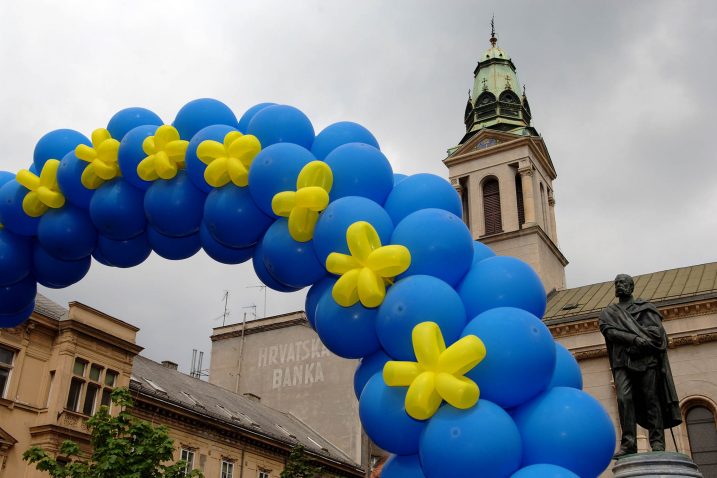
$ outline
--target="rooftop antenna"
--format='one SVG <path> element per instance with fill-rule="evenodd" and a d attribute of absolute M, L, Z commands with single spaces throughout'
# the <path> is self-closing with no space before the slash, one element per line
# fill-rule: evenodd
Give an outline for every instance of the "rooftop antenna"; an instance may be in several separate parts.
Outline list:
<path fill-rule="evenodd" d="M 264 293 L 263 315 L 262 319 L 267 317 L 267 286 L 265 285 L 258 285 L 256 286 L 248 286 L 245 288 L 254 288 L 263 289 Z M 255 312 L 255 318 L 258 318 L 257 317 Z M 255 307 L 255 311 L 256 313 L 256 308 Z"/>
<path fill-rule="evenodd" d="M 225 289 L 223 297 L 224 303 L 224 312 L 223 317 L 222 326 L 225 326 L 226 319 L 229 314 L 228 307 L 228 303 L 229 291 Z"/>

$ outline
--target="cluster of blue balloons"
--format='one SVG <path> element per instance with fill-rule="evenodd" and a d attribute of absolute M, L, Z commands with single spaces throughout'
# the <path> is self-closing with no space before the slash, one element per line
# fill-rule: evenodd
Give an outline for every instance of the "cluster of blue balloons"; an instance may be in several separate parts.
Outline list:
<path fill-rule="evenodd" d="M 90 139 L 75 130 L 53 130 L 38 141 L 31 170 L 41 172 L 48 159 L 60 159 L 57 182 L 67 203 L 36 218 L 24 214 L 22 202 L 29 191 L 8 172 L 0 175 L 0 327 L 13 327 L 27 318 L 33 309 L 37 283 L 54 288 L 66 287 L 85 277 L 93 258 L 104 265 L 125 268 L 140 264 L 153 252 L 169 260 L 186 259 L 202 249 L 219 263 L 236 264 L 251 260 L 258 277 L 270 288 L 287 293 L 307 287 L 306 315 L 326 347 L 343 358 L 361 359 L 354 381 L 363 427 L 376 444 L 394 454 L 381 476 L 392 477 L 426 476 L 540 477 L 595 477 L 608 465 L 614 446 L 614 429 L 608 416 L 596 401 L 583 392 L 580 370 L 571 354 L 556 343 L 541 320 L 547 300 L 540 279 L 528 265 L 511 257 L 499 257 L 473 237 L 463 221 L 459 197 L 448 181 L 430 174 L 396 175 L 373 135 L 363 126 L 349 122 L 334 123 L 317 134 L 307 116 L 291 106 L 262 103 L 251 108 L 238 119 L 226 105 L 213 99 L 199 99 L 182 106 L 172 124 L 187 143 L 184 165 L 172 179 L 143 180 L 136 169 L 147 154 L 142 144 L 164 123 L 157 115 L 143 108 L 128 108 L 113 115 L 106 128 L 119 143 L 117 161 L 122 174 L 93 190 L 82 185 L 87 163 L 74 154 L 78 144 L 91 145 Z M 416 361 L 411 336 L 414 325 L 428 321 L 438 323 L 447 347 L 465 335 L 477 335 L 486 346 L 488 356 L 466 375 L 481 387 L 478 405 L 463 411 L 444 404 L 432 418 L 419 422 L 405 413 L 405 387 L 387 387 L 380 372 L 387 360 Z M 403 245 L 410 251 L 410 267 L 391 281 L 382 304 L 372 309 L 360 303 L 345 308 L 335 301 L 331 291 L 338 278 L 326 271 L 326 260 L 333 251 L 349 255 L 346 230 L 357 221 L 369 222 L 384 245 Z M 296 190 L 299 173 L 310 161 L 325 161 L 333 175 L 328 205 L 320 214 L 310 241 L 298 243 L 290 234 L 286 218 L 276 216 L 271 201 L 279 192 Z M 206 164 L 197 156 L 200 143 L 210 140 L 221 142 L 233 131 L 255 135 L 262 148 L 251 164 L 246 188 L 231 183 L 214 188 L 205 181 Z"/>

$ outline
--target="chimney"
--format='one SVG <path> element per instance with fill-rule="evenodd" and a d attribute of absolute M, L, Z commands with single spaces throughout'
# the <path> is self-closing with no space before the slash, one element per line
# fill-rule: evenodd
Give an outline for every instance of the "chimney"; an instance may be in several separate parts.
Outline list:
<path fill-rule="evenodd" d="M 174 362 L 166 360 L 161 362 L 162 366 L 166 368 L 174 370 L 178 370 L 178 364 Z"/>
<path fill-rule="evenodd" d="M 261 401 L 261 397 L 255 394 L 251 393 L 243 393 L 244 397 L 245 397 L 255 402 L 259 402 Z"/>

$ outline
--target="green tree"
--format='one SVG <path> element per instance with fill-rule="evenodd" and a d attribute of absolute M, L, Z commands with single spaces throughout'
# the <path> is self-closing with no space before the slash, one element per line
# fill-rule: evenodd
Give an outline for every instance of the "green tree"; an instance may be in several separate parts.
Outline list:
<path fill-rule="evenodd" d="M 60 459 L 37 447 L 32 447 L 23 454 L 23 460 L 35 465 L 38 470 L 48 472 L 52 478 L 159 478 L 204 477 L 197 469 L 185 474 L 186 463 L 182 461 L 169 465 L 162 464 L 172 460 L 174 447 L 166 428 L 162 426 L 157 427 L 133 417 L 127 409 L 133 405 L 129 389 L 117 389 L 112 392 L 112 402 L 122 410 L 117 416 L 112 416 L 106 406 L 101 407 L 99 411 L 87 421 L 91 436 L 92 456 L 86 457 L 81 453 L 79 445 L 69 440 L 62 443 L 59 452 Z"/>
<path fill-rule="evenodd" d="M 297 445 L 292 450 L 288 458 L 285 468 L 280 474 L 280 478 L 314 478 L 320 476 L 322 471 L 321 467 L 311 464 L 305 454 L 304 447 L 301 445 Z"/>

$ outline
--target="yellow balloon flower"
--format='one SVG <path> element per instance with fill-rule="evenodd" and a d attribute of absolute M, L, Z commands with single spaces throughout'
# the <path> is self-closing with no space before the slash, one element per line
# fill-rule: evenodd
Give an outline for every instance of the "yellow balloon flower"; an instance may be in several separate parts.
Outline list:
<path fill-rule="evenodd" d="M 197 149 L 197 157 L 207 165 L 204 176 L 207 183 L 216 188 L 221 187 L 231 182 L 240 188 L 248 185 L 248 172 L 252 162 L 261 149 L 259 139 L 252 135 L 244 135 L 236 130 L 225 135 L 223 144 L 212 140 L 201 141 Z"/>
<path fill-rule="evenodd" d="M 335 252 L 330 254 L 326 261 L 326 268 L 330 272 L 341 276 L 335 284 L 332 290 L 332 296 L 337 303 L 344 307 L 349 307 L 360 301 L 363 306 L 371 308 L 377 307 L 383 302 L 386 291 L 386 284 L 391 284 L 394 277 L 406 271 L 410 265 L 411 259 L 410 252 L 405 246 L 399 245 L 382 246 L 378 234 L 370 223 L 361 221 L 352 224 L 347 230 L 346 235 L 351 256 Z"/>
<path fill-rule="evenodd" d="M 167 125 L 162 125 L 156 131 L 154 135 L 146 138 L 143 142 L 142 146 L 143 150 L 148 156 L 141 161 L 137 167 L 137 172 L 140 178 L 146 181 L 153 181 L 161 178 L 167 180 L 174 178 L 180 169 L 184 169 L 185 165 L 185 156 L 189 141 L 181 140 L 178 131 L 173 126 Z"/>
<path fill-rule="evenodd" d="M 333 182 L 333 175 L 329 166 L 321 161 L 312 161 L 303 167 L 297 179 L 297 191 L 284 191 L 275 195 L 272 200 L 272 210 L 276 215 L 289 218 L 288 223 L 289 232 L 293 239 L 299 242 L 309 242 L 312 238 L 319 215 L 329 204 L 329 195 Z"/>
<path fill-rule="evenodd" d="M 466 409 L 475 405 L 479 397 L 479 388 L 473 381 L 463 375 L 477 365 L 487 355 L 484 343 L 475 335 L 467 335 L 453 344 L 447 349 L 439 326 L 433 322 L 424 322 L 415 326 L 412 332 L 412 340 L 417 362 L 390 361 L 385 364 L 383 371 L 383 379 L 388 386 L 409 386 L 405 401 L 406 412 L 412 417 L 419 420 L 427 420 L 437 411 L 443 400 L 458 409 Z"/>
<path fill-rule="evenodd" d="M 57 172 L 61 161 L 54 159 L 50 159 L 44 165 L 39 177 L 31 172 L 23 169 L 17 173 L 16 180 L 26 188 L 30 190 L 24 197 L 22 205 L 23 210 L 28 216 L 35 217 L 40 217 L 50 208 L 58 209 L 65 205 L 65 197 L 60 191 L 57 179 Z"/>
<path fill-rule="evenodd" d="M 81 181 L 84 187 L 88 189 L 97 189 L 105 182 L 113 179 L 121 174 L 118 162 L 118 151 L 120 142 L 112 138 L 108 130 L 101 128 L 94 131 L 91 136 L 92 147 L 82 144 L 78 145 L 75 149 L 75 155 L 80 159 L 88 163 L 81 177 Z"/>

